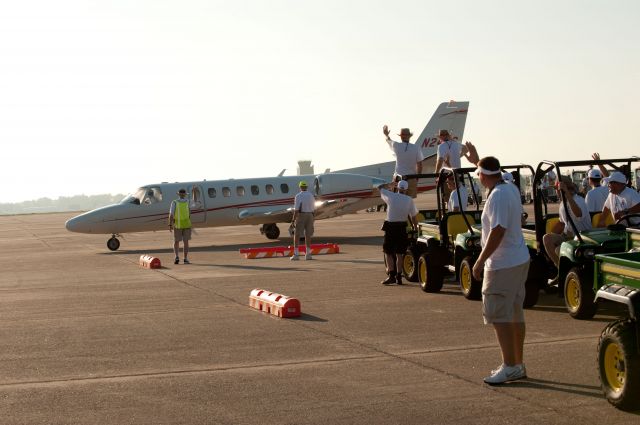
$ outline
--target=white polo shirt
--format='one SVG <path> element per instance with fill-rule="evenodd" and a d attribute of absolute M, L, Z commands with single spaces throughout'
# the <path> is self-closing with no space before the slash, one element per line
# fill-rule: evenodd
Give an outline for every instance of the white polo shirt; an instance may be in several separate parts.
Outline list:
<path fill-rule="evenodd" d="M 522 206 L 519 190 L 514 184 L 500 183 L 493 188 L 486 201 L 482 215 L 482 226 L 481 245 L 484 249 L 491 230 L 499 225 L 506 230 L 503 238 L 498 247 L 487 260 L 485 264 L 485 270 L 496 270 L 514 267 L 529 261 L 530 256 L 522 234 L 521 223 L 521 216 Z"/>
<path fill-rule="evenodd" d="M 395 173 L 398 175 L 402 175 L 417 174 L 417 163 L 422 161 L 424 158 L 421 147 L 416 144 L 410 143 L 398 142 L 391 140 L 386 140 L 390 148 L 393 152 L 396 159 Z"/>
<path fill-rule="evenodd" d="M 392 222 L 403 222 L 408 220 L 409 216 L 413 217 L 418 214 L 418 210 L 414 203 L 412 198 L 404 194 L 393 192 L 386 189 L 380 189 L 380 195 L 383 201 L 388 205 L 387 212 L 387 221 Z"/>

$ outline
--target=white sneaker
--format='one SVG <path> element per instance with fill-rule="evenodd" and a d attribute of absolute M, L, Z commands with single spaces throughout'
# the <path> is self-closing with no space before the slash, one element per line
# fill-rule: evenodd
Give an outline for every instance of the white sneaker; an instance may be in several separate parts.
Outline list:
<path fill-rule="evenodd" d="M 305 253 L 305 260 L 312 260 L 313 258 L 312 259 L 312 255 L 311 253 L 307 253 L 306 255 Z"/>
<path fill-rule="evenodd" d="M 516 380 L 523 379 L 527 377 L 525 364 L 510 366 L 505 365 L 507 364 L 502 364 L 499 368 L 493 371 L 489 377 L 484 378 L 484 382 L 490 385 L 497 385 Z"/>
<path fill-rule="evenodd" d="M 299 260 L 299 256 L 296 254 L 295 254 L 291 256 L 290 259 L 292 261 L 297 261 Z"/>

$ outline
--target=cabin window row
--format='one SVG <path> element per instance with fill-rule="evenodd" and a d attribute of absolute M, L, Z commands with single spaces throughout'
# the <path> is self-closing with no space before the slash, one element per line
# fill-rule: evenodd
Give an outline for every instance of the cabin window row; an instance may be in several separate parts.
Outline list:
<path fill-rule="evenodd" d="M 235 186 L 235 195 L 239 197 L 244 197 L 247 193 L 245 186 Z M 223 197 L 230 197 L 232 194 L 232 188 L 227 186 L 222 187 L 220 191 Z M 271 184 L 266 184 L 264 187 L 264 192 L 268 195 L 273 195 L 275 192 L 275 187 Z M 260 194 L 260 186 L 256 185 L 250 185 L 250 194 L 256 196 Z M 218 190 L 213 187 L 208 188 L 208 194 L 209 198 L 216 198 L 218 195 Z M 284 194 L 289 193 L 289 185 L 283 182 L 280 186 L 280 192 Z"/>

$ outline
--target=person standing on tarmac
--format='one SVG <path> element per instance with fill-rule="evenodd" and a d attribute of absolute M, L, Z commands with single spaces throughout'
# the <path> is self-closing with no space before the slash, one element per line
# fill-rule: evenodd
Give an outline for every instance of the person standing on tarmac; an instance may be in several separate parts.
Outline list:
<path fill-rule="evenodd" d="M 502 364 L 483 380 L 486 384 L 495 385 L 526 378 L 527 374 L 523 359 L 523 351 L 525 335 L 525 324 L 523 306 L 525 294 L 525 286 L 530 260 L 529 252 L 523 238 L 521 226 L 521 198 L 516 185 L 506 183 L 502 180 L 499 159 L 489 156 L 481 159 L 478 163 L 478 172 L 481 184 L 490 190 L 482 213 L 481 252 L 473 267 L 472 273 L 474 278 L 483 281 L 482 290 L 482 309 L 485 324 L 493 324 L 502 354 Z"/>
<path fill-rule="evenodd" d="M 174 238 L 174 251 L 175 257 L 174 264 L 179 264 L 179 244 L 181 240 L 183 243 L 183 264 L 190 264 L 188 259 L 189 241 L 191 238 L 191 231 L 190 208 L 189 201 L 186 197 L 187 194 L 186 189 L 182 188 L 178 190 L 179 199 L 173 200 L 171 203 L 169 214 L 169 230 L 173 232 Z"/>
<path fill-rule="evenodd" d="M 305 241 L 305 260 L 312 260 L 311 248 L 311 241 L 314 231 L 314 222 L 315 200 L 314 196 L 308 190 L 308 186 L 306 181 L 299 181 L 300 192 L 295 196 L 293 217 L 292 221 L 295 225 L 293 240 L 294 251 L 289 260 L 295 261 L 299 260 L 299 251 L 298 247 L 300 238 L 304 233 Z"/>
<path fill-rule="evenodd" d="M 394 179 L 399 176 L 422 173 L 422 162 L 424 158 L 421 147 L 416 144 L 409 143 L 412 134 L 408 128 L 402 128 L 399 136 L 401 137 L 402 143 L 394 141 L 388 136 L 390 132 L 387 125 L 383 125 L 383 132 L 386 138 L 386 141 L 396 158 L 396 162 L 394 175 Z M 411 179 L 407 193 L 411 198 L 417 198 L 417 179 Z"/>
<path fill-rule="evenodd" d="M 393 182 L 380 186 L 380 195 L 383 201 L 388 205 L 387 217 L 381 229 L 385 232 L 383 244 L 383 251 L 386 257 L 387 269 L 388 278 L 380 283 L 387 285 L 395 283 L 402 286 L 402 271 L 403 257 L 407 249 L 409 243 L 406 229 L 407 225 L 407 220 L 409 220 L 413 229 L 417 231 L 417 218 L 418 210 L 411 197 L 407 195 L 409 184 L 405 179 L 398 182 Z M 397 185 L 398 192 L 391 191 Z"/>

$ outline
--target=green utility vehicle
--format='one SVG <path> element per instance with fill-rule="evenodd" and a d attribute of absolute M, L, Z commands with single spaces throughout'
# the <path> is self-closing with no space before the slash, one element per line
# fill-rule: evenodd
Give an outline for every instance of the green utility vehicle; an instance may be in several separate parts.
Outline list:
<path fill-rule="evenodd" d="M 557 268 L 547 255 L 543 242 L 544 235 L 550 232 L 559 219 L 557 212 L 549 213 L 546 195 L 542 193 L 541 184 L 543 177 L 552 169 L 558 175 L 562 175 L 562 171 L 567 167 L 581 167 L 605 165 L 629 175 L 631 163 L 640 161 L 638 157 L 631 158 L 579 161 L 564 161 L 560 162 L 542 161 L 537 167 L 534 180 L 534 208 L 535 224 L 523 226 L 523 235 L 527 244 L 535 254 L 530 267 L 530 274 L 544 286 L 549 279 L 553 279 L 552 284 L 559 289 L 558 294 L 564 298 L 566 307 L 570 315 L 577 319 L 588 319 L 593 317 L 597 310 L 592 282 L 593 276 L 594 258 L 596 254 L 620 252 L 625 248 L 625 220 L 620 220 L 618 224 L 577 233 L 575 224 L 569 214 L 567 223 L 575 237 L 562 243 L 559 253 L 559 264 Z M 592 217 L 592 224 L 597 225 L 600 213 L 594 213 Z M 562 205 L 568 210 L 567 200 L 562 196 Z M 607 224 L 612 224 L 610 218 Z"/>
<path fill-rule="evenodd" d="M 466 199 L 461 198 L 461 184 L 466 181 L 466 187 L 473 188 L 473 180 L 470 173 L 476 168 L 462 168 L 454 169 L 442 168 L 439 173 L 436 187 L 437 199 L 437 209 L 434 214 L 419 222 L 417 238 L 411 254 L 417 262 L 417 276 L 422 289 L 426 292 L 439 292 L 443 286 L 445 274 L 449 271 L 449 267 L 453 267 L 456 275 L 460 264 L 456 264 L 455 241 L 461 233 L 468 234 L 472 240 L 468 243 L 463 241 L 464 251 L 470 256 L 472 251 L 479 249 L 479 238 L 474 235 L 479 232 L 473 229 L 473 225 L 480 222 L 481 216 L 480 203 L 477 192 L 473 190 L 469 190 L 473 197 L 473 209 L 468 209 L 464 212 L 453 212 L 447 210 L 447 204 L 449 191 L 446 183 L 449 176 L 453 176 L 454 184 L 460 205 L 467 205 Z M 473 239 L 477 240 L 478 247 L 474 246 Z"/>
<path fill-rule="evenodd" d="M 437 292 L 441 290 L 446 272 L 454 272 L 464 296 L 469 299 L 479 299 L 481 295 L 481 282 L 474 280 L 471 271 L 480 251 L 481 226 L 480 225 L 482 212 L 479 208 L 480 203 L 475 192 L 470 190 L 474 197 L 473 209 L 468 209 L 464 212 L 452 212 L 447 209 L 447 192 L 446 187 L 447 177 L 452 176 L 459 202 L 461 205 L 461 182 L 465 181 L 470 189 L 473 181 L 470 173 L 475 172 L 475 168 L 444 169 L 438 175 L 437 194 L 437 210 L 428 212 L 419 223 L 419 229 L 417 237 L 405 256 L 405 276 L 415 272 L 422 289 L 426 292 Z M 502 167 L 516 176 L 515 182 L 520 183 L 520 169 L 528 167 L 533 175 L 533 170 L 530 166 L 519 165 Z M 531 303 L 529 295 L 524 306 L 535 305 L 535 300 Z M 535 296 L 536 300 L 538 291 L 536 286 Z M 406 178 L 423 177 L 418 175 Z"/>
<path fill-rule="evenodd" d="M 472 272 L 473 267 L 481 251 L 480 243 L 481 233 L 481 226 L 478 220 L 478 224 L 470 227 L 467 232 L 458 234 L 455 241 L 454 256 L 456 276 L 463 294 L 467 299 L 476 300 L 481 299 L 482 281 L 477 280 L 473 277 Z M 513 177 L 513 182 L 520 191 L 522 204 L 527 203 L 526 189 L 527 187 L 527 179 L 533 178 L 533 169 L 530 165 L 521 164 L 517 165 L 502 166 L 502 172 L 509 172 Z M 534 279 L 528 279 L 526 283 L 526 293 L 525 300 L 523 304 L 527 308 L 531 307 L 537 303 L 540 287 L 538 282 Z M 523 222 L 527 219 L 528 215 L 523 209 Z"/>
<path fill-rule="evenodd" d="M 616 407 L 625 410 L 638 410 L 640 406 L 640 229 L 627 229 L 627 252 L 610 254 L 600 254 L 595 256 L 594 287 L 598 288 L 595 300 L 603 299 L 626 305 L 628 315 L 607 325 L 601 334 L 598 346 L 598 364 L 601 386 L 607 400 Z"/>

